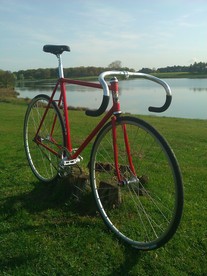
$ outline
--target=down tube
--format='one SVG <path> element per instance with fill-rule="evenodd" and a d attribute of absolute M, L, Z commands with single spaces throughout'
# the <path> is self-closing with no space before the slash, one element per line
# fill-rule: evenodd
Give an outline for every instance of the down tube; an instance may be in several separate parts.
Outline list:
<path fill-rule="evenodd" d="M 113 113 L 113 106 L 108 112 L 102 119 L 99 123 L 88 136 L 80 146 L 77 150 L 71 157 L 71 159 L 74 159 L 78 157 L 79 155 L 89 143 L 101 129 L 104 125 L 109 119 Z"/>

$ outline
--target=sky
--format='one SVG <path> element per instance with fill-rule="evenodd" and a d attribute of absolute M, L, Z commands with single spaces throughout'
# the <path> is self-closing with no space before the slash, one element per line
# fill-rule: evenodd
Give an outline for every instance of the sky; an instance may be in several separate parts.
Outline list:
<path fill-rule="evenodd" d="M 55 68 L 58 64 L 55 56 L 42 51 L 43 45 L 47 44 L 70 45 L 71 53 L 65 52 L 62 57 L 64 67 L 91 66 L 107 67 L 110 63 L 117 60 L 121 61 L 122 66 L 139 70 L 144 67 L 151 68 L 156 68 L 177 65 L 189 65 L 195 62 L 207 62 L 207 0 L 107 0 L 7 0 L 0 0 L 0 69 L 14 72 L 20 70 L 43 68 Z"/>

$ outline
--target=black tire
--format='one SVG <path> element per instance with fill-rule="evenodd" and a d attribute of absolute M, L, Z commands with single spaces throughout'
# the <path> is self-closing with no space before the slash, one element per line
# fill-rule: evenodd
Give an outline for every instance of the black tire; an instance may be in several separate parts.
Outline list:
<path fill-rule="evenodd" d="M 47 107 L 49 103 L 50 97 L 44 94 L 40 94 L 32 99 L 29 105 L 25 115 L 24 124 L 24 145 L 27 158 L 30 166 L 33 172 L 37 178 L 41 181 L 46 182 L 50 182 L 55 180 L 58 176 L 59 165 L 61 158 L 60 153 L 59 157 L 37 143 L 34 140 L 36 134 L 43 116 Z M 61 114 L 57 105 L 53 100 L 50 105 L 39 133 L 39 138 L 41 142 L 49 147 L 53 150 L 57 152 L 61 152 L 61 148 L 65 147 L 64 130 L 64 125 Z M 56 122 L 51 136 L 51 130 L 54 122 L 54 118 L 56 118 Z"/>
<path fill-rule="evenodd" d="M 170 240 L 175 233 L 181 220 L 183 205 L 183 192 L 182 179 L 178 163 L 173 152 L 166 141 L 154 128 L 144 121 L 133 117 L 119 117 L 116 122 L 118 151 L 119 157 L 119 171 L 125 184 L 118 183 L 114 162 L 112 135 L 112 126 L 111 122 L 107 123 L 99 133 L 94 143 L 91 154 L 90 165 L 90 177 L 93 193 L 100 213 L 107 226 L 120 238 L 125 242 L 138 249 L 145 250 L 150 250 L 155 249 L 163 245 Z M 131 172 L 125 148 L 122 129 L 123 124 L 126 126 L 129 142 L 132 160 L 136 173 L 136 178 Z"/>

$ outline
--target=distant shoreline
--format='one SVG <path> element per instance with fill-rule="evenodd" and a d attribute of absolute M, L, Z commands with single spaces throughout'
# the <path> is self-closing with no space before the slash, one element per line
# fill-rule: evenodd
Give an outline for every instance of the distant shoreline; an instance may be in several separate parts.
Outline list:
<path fill-rule="evenodd" d="M 207 74 L 199 73 L 180 72 L 174 72 L 170 73 L 152 73 L 148 75 L 152 75 L 158 78 L 164 79 L 167 78 L 180 78 L 199 79 L 203 79 L 207 78 Z M 46 79 L 26 79 L 19 81 L 21 80 L 16 81 L 17 84 L 22 83 L 20 82 L 35 83 L 51 81 L 55 83 L 56 83 L 57 79 L 52 78 L 48 78 Z M 69 77 L 69 79 L 83 80 L 86 81 L 98 81 L 98 75 L 96 76 L 78 77 Z M 137 77 L 131 77 L 128 79 L 132 79 Z M 120 77 L 119 80 L 123 79 L 123 77 Z"/>
<path fill-rule="evenodd" d="M 160 78 L 194 78 L 192 79 L 201 78 L 207 78 L 207 74 L 205 73 L 197 73 L 181 72 L 173 72 L 171 73 L 153 73 L 152 75 L 157 77 Z"/>

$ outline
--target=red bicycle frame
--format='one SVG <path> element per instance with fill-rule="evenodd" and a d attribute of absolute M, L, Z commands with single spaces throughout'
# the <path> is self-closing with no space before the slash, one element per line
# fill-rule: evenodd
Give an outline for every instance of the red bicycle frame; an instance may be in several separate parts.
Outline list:
<path fill-rule="evenodd" d="M 119 98 L 118 86 L 118 82 L 117 78 L 113 78 L 110 83 L 109 88 L 112 93 L 113 104 L 110 110 L 109 110 L 98 124 L 86 138 L 75 152 L 73 152 L 70 130 L 68 107 L 66 97 L 66 84 L 72 84 L 90 87 L 95 88 L 103 89 L 101 84 L 94 83 L 75 80 L 68 79 L 64 78 L 60 78 L 55 87 L 52 94 L 49 102 L 39 126 L 36 136 L 36 142 L 42 146 L 46 148 L 52 152 L 58 155 L 58 153 L 56 153 L 50 148 L 39 141 L 37 137 L 47 113 L 47 112 L 50 107 L 52 101 L 54 101 L 54 97 L 59 86 L 60 86 L 60 95 L 59 100 L 57 100 L 58 107 L 63 107 L 63 115 L 64 123 L 66 148 L 70 154 L 70 160 L 75 160 L 81 153 L 89 143 L 96 135 L 105 124 L 111 117 L 112 125 L 112 135 L 113 143 L 115 168 L 117 173 L 117 177 L 119 182 L 123 180 L 120 173 L 119 169 L 117 140 L 116 125 L 117 116 L 122 113 L 121 112 Z M 123 131 L 123 135 L 127 154 L 131 172 L 136 176 L 135 172 L 130 153 L 130 147 L 128 141 L 126 125 L 123 125 L 122 129 Z M 51 132 L 51 138 L 55 123 L 57 118 L 55 116 Z"/>

